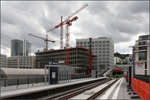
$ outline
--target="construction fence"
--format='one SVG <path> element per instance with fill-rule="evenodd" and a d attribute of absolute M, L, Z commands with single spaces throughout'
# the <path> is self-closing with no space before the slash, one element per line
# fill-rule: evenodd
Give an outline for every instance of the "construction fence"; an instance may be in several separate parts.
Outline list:
<path fill-rule="evenodd" d="M 142 100 L 144 99 L 145 100 L 150 100 L 150 84 L 142 81 L 140 80 L 138 80 L 134 78 L 131 79 L 131 84 L 132 88 L 138 95 L 138 97 L 139 95 Z"/>

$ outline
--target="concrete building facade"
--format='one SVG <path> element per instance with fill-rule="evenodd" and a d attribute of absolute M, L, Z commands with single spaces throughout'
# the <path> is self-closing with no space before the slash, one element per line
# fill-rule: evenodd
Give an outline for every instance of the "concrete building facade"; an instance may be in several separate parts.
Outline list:
<path fill-rule="evenodd" d="M 139 38 L 136 42 L 133 48 L 134 67 L 134 72 L 135 70 L 134 74 L 137 75 L 143 75 L 145 76 L 150 75 L 150 35 L 142 35 L 144 36 L 139 36 Z"/>
<path fill-rule="evenodd" d="M 0 67 L 2 67 L 6 68 L 7 66 L 7 59 L 6 55 L 0 54 Z"/>
<path fill-rule="evenodd" d="M 35 65 L 39 68 L 45 68 L 45 65 L 49 65 L 49 62 L 53 61 L 57 61 L 59 64 L 64 65 L 65 65 L 66 52 L 65 49 L 61 49 L 57 50 L 50 50 L 38 52 L 34 53 L 36 54 L 36 61 L 37 65 Z M 69 48 L 69 66 L 74 67 L 78 67 L 82 68 L 82 70 L 81 68 L 82 72 L 86 72 L 86 73 L 88 72 L 89 64 L 89 50 L 85 48 Z M 97 65 L 96 61 L 97 63 L 96 59 L 97 60 L 96 56 L 92 55 L 92 56 L 94 59 L 92 60 L 94 68 L 95 67 L 97 66 L 96 63 Z"/>
<path fill-rule="evenodd" d="M 8 57 L 7 62 L 8 68 L 22 68 L 27 69 L 36 68 L 36 57 L 34 56 L 14 56 L 12 57 Z"/>
<path fill-rule="evenodd" d="M 112 39 L 108 37 L 100 37 L 98 38 L 92 38 L 92 43 L 91 50 L 92 54 L 97 55 L 97 64 L 98 66 L 97 67 L 101 69 L 98 69 L 102 72 L 107 69 L 110 68 L 112 68 L 114 65 L 114 43 Z M 76 39 L 76 46 L 79 47 L 89 48 L 89 39 Z"/>

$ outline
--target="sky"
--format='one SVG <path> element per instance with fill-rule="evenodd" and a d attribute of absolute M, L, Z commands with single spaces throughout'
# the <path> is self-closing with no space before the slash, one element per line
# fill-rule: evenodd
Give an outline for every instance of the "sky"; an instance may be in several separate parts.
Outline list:
<path fill-rule="evenodd" d="M 45 38 L 47 33 L 48 35 L 49 40 L 55 40 L 55 43 L 49 43 L 49 49 L 60 49 L 60 28 L 55 30 L 48 33 L 47 31 L 60 23 L 61 17 L 62 15 L 64 20 L 65 19 L 81 7 L 86 4 L 88 4 L 88 6 L 75 15 L 79 18 L 71 24 L 73 25 L 70 28 L 70 47 L 76 47 L 76 39 L 92 38 L 105 37 L 111 37 L 114 42 L 114 52 L 124 53 L 125 54 L 130 53 L 131 55 L 132 49 L 128 46 L 133 46 L 140 35 L 145 35 L 149 34 L 149 1 L 69 1 L 12 1 L 1 1 L 1 53 L 6 55 L 9 57 L 11 54 L 11 39 L 18 39 L 22 40 L 24 39 L 28 40 L 31 44 L 31 54 L 33 55 L 38 50 L 42 50 L 45 48 L 45 44 L 43 40 L 29 36 L 28 33 L 31 33 L 40 37 Z M 64 45 L 65 43 L 65 25 L 64 27 Z"/>

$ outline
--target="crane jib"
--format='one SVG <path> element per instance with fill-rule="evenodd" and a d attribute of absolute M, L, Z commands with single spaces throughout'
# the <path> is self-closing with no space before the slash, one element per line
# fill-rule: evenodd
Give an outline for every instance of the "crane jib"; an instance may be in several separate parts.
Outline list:
<path fill-rule="evenodd" d="M 76 14 L 78 13 L 83 9 L 89 5 L 87 4 L 86 4 L 83 6 L 75 12 L 73 13 L 64 20 L 64 21 L 57 25 L 53 28 L 47 31 L 47 33 L 56 29 L 57 28 L 58 28 L 63 25 L 66 24 L 67 21 Z"/>

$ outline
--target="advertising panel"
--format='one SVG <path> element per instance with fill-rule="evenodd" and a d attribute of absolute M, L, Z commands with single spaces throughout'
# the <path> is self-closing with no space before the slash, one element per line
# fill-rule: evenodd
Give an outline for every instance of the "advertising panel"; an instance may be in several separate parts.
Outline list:
<path fill-rule="evenodd" d="M 138 75 L 145 75 L 145 62 L 135 62 L 135 74 Z"/>

